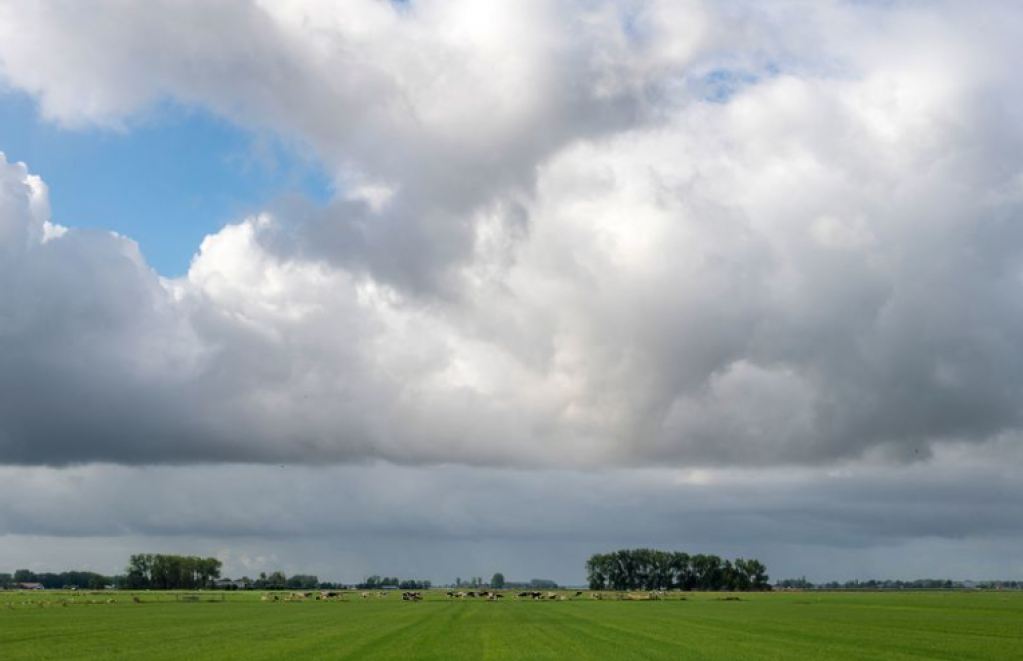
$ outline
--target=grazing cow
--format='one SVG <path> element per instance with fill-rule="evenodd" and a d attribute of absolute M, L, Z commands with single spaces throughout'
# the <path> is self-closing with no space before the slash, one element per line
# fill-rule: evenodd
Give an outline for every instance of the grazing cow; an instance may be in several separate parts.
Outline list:
<path fill-rule="evenodd" d="M 422 595 L 418 592 L 413 592 L 407 591 L 402 594 L 402 601 L 418 601 L 422 600 Z"/>
<path fill-rule="evenodd" d="M 577 598 L 583 595 L 583 591 L 577 591 L 574 596 L 576 598 Z"/>

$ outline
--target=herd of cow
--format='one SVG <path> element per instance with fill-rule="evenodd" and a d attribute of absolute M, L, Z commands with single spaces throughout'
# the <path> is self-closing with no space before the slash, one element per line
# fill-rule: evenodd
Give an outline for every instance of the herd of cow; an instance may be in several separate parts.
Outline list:
<path fill-rule="evenodd" d="M 526 599 L 536 601 L 566 601 L 584 596 L 584 591 L 576 591 L 573 595 L 567 593 L 532 591 L 524 591 L 516 593 L 504 593 L 490 590 L 456 591 L 452 590 L 446 593 L 447 597 L 454 599 L 481 599 L 495 601 L 510 596 L 515 599 Z M 284 601 L 288 602 L 312 600 L 321 601 L 346 601 L 345 597 L 352 593 L 325 590 L 318 592 L 294 592 L 284 595 L 268 593 L 261 596 L 262 601 Z M 611 598 L 599 592 L 589 592 L 589 598 L 597 600 L 612 598 L 619 600 L 658 600 L 664 596 L 665 592 L 656 591 L 647 593 L 617 593 Z M 405 591 L 400 594 L 403 601 L 420 601 L 424 598 L 421 591 Z M 388 592 L 361 592 L 361 599 L 368 599 L 372 597 L 387 598 Z"/>
<path fill-rule="evenodd" d="M 303 601 L 313 599 L 317 601 L 343 601 L 346 593 L 338 591 L 329 591 L 325 590 L 318 593 L 310 592 L 292 592 L 285 595 L 281 595 L 270 593 L 263 594 L 261 600 L 265 602 L 271 602 L 284 601 L 288 602 Z"/>
<path fill-rule="evenodd" d="M 505 597 L 504 593 L 486 590 L 480 591 L 449 591 L 445 594 L 450 598 L 464 599 L 469 598 L 480 598 L 490 600 L 498 600 Z M 565 594 L 559 594 L 555 592 L 524 591 L 513 596 L 518 599 L 547 600 L 566 600 L 570 598 Z M 573 597 L 578 597 L 583 595 L 583 591 L 577 591 Z"/>

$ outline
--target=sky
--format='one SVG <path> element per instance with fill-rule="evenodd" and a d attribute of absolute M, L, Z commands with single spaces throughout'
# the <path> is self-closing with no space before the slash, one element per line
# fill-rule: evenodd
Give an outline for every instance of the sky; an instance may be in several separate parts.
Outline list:
<path fill-rule="evenodd" d="M 232 577 L 279 569 L 350 582 L 377 573 L 446 582 L 475 575 L 581 583 L 591 553 L 641 546 L 760 558 L 773 578 L 1022 578 L 1023 424 L 1023 84 L 1013 66 L 1023 15 L 1013 1 L 607 0 L 301 0 L 0 2 L 0 571 L 86 569 L 114 574 L 136 551 L 216 555 Z"/>

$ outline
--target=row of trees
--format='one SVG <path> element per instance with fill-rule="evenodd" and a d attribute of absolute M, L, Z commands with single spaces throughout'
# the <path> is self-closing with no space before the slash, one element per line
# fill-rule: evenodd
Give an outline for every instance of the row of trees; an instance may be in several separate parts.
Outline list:
<path fill-rule="evenodd" d="M 776 587 L 781 589 L 864 590 L 944 590 L 978 588 L 987 589 L 1023 589 L 1023 581 L 961 581 L 949 579 L 881 580 L 876 579 L 862 580 L 852 580 L 843 582 L 833 581 L 817 584 L 803 577 L 796 579 L 785 579 L 777 582 Z"/>
<path fill-rule="evenodd" d="M 627 549 L 604 554 L 594 554 L 585 565 L 590 588 L 594 590 L 650 590 L 761 591 L 770 589 L 769 580 L 765 566 L 757 560 L 739 558 L 733 561 L 723 560 L 716 555 L 700 554 L 691 555 L 683 552 L 669 552 L 652 549 Z"/>
<path fill-rule="evenodd" d="M 406 590 L 423 590 L 432 588 L 432 582 L 428 580 L 406 579 L 399 579 L 395 577 L 382 577 L 376 575 L 368 577 L 364 582 L 357 585 L 357 589 L 364 589 L 368 590 L 379 589 L 386 589 L 390 588 Z"/>
<path fill-rule="evenodd" d="M 213 587 L 214 581 L 220 577 L 221 561 L 215 558 L 159 554 L 135 554 L 130 557 L 124 587 L 131 589 L 196 589 Z"/>
<path fill-rule="evenodd" d="M 268 574 L 264 572 L 260 573 L 258 578 L 254 580 L 244 577 L 235 582 L 247 588 L 262 590 L 275 590 L 286 589 L 301 590 L 324 589 L 342 589 L 346 587 L 344 583 L 326 582 L 321 581 L 314 575 L 296 574 L 288 577 L 283 571 L 274 571 Z"/>
<path fill-rule="evenodd" d="M 547 579 L 532 579 L 527 582 L 521 582 L 507 581 L 503 573 L 497 572 L 492 577 L 489 584 L 484 582 L 482 577 L 472 577 L 468 580 L 464 580 L 460 577 L 456 578 L 452 587 L 461 588 L 476 588 L 487 587 L 495 589 L 557 589 L 558 585 L 555 581 Z"/>
<path fill-rule="evenodd" d="M 114 582 L 115 578 L 88 571 L 69 571 L 57 573 L 46 572 L 36 573 L 26 569 L 19 569 L 12 574 L 8 573 L 0 573 L 0 589 L 10 589 L 25 583 L 38 583 L 47 589 L 73 588 L 82 589 L 102 589 Z"/>
<path fill-rule="evenodd" d="M 324 587 L 334 587 L 321 584 L 317 576 L 313 575 L 296 574 L 289 577 L 284 572 L 274 571 L 269 574 L 262 572 L 254 582 L 245 576 L 239 581 L 256 589 L 296 589 L 309 590 Z"/>
<path fill-rule="evenodd" d="M 487 585 L 482 577 L 474 576 L 464 580 L 460 577 L 457 577 L 452 585 L 457 588 L 481 588 Z"/>

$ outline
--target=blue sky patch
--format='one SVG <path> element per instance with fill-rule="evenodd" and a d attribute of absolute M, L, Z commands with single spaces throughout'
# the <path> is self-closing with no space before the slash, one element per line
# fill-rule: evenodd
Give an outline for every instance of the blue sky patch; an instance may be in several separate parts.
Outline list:
<path fill-rule="evenodd" d="M 10 161 L 23 161 L 48 184 L 54 222 L 73 227 L 97 227 L 112 230 L 135 239 L 154 268 L 164 276 L 178 276 L 186 271 L 190 260 L 207 234 L 265 208 L 268 203 L 283 195 L 297 193 L 321 204 L 330 198 L 332 188 L 329 177 L 312 161 L 275 137 L 250 132 L 204 111 L 167 104 L 126 131 L 96 128 L 81 130 L 65 129 L 40 120 L 34 100 L 21 93 L 0 93 L 0 149 Z"/>

